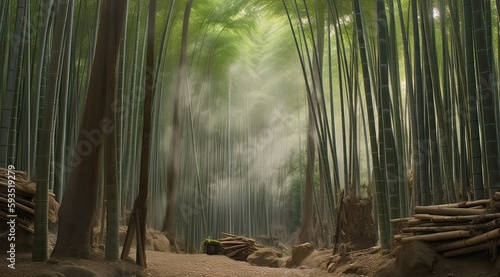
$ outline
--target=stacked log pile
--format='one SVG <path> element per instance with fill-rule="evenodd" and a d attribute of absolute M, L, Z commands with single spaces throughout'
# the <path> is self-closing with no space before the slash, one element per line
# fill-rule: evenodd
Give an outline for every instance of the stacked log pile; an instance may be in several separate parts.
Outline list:
<path fill-rule="evenodd" d="M 222 233 L 223 238 L 219 239 L 221 243 L 222 247 L 222 253 L 227 256 L 235 260 L 242 261 L 246 261 L 247 257 L 256 251 L 257 251 L 259 246 L 256 244 L 254 239 L 248 238 L 242 236 L 238 236 L 226 233 Z"/>
<path fill-rule="evenodd" d="M 0 168 L 0 219 L 3 221 L 9 221 L 8 215 L 13 213 L 8 209 L 9 199 L 14 195 L 15 205 L 16 226 L 34 235 L 34 230 L 32 222 L 34 221 L 35 208 L 36 182 L 30 182 L 26 172 L 11 170 L 10 175 L 8 170 L 4 168 Z M 57 214 L 59 206 L 55 199 L 55 195 L 53 193 L 49 193 L 49 222 L 53 224 L 57 223 Z M 15 188 L 15 193 L 11 189 L 9 192 L 9 174 L 13 182 L 10 188 Z M 15 176 L 15 181 L 12 177 Z"/>
<path fill-rule="evenodd" d="M 491 199 L 487 199 L 449 204 L 426 206 L 416 206 L 414 212 L 414 216 L 409 218 L 403 218 L 391 220 L 392 223 L 398 223 L 401 231 L 394 238 L 397 245 L 406 244 L 415 241 L 422 241 L 431 244 L 435 250 L 441 253 L 446 257 L 451 257 L 489 249 L 493 250 L 500 245 L 500 194 L 498 191 Z"/>

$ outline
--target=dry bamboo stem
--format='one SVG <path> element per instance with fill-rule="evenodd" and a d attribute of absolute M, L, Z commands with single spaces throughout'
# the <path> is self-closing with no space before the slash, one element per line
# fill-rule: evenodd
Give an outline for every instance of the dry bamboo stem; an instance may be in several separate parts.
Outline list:
<path fill-rule="evenodd" d="M 242 248 L 249 246 L 246 244 L 237 244 L 239 245 L 235 245 L 228 247 L 224 247 L 225 252 L 227 250 L 230 250 Z"/>
<path fill-rule="evenodd" d="M 413 216 L 417 219 L 423 220 L 427 220 L 429 221 L 435 218 L 441 218 L 445 216 L 439 215 L 423 214 L 416 214 Z"/>
<path fill-rule="evenodd" d="M 23 229 L 32 234 L 34 234 L 34 230 L 31 223 L 28 222 L 18 217 L 16 220 L 17 226 Z M 3 219 L 7 221 L 11 219 L 13 218 L 8 217 L 6 213 L 1 211 L 0 212 L 0 219 Z"/>
<path fill-rule="evenodd" d="M 479 251 L 488 249 L 492 246 L 500 246 L 500 239 L 488 241 L 478 244 L 462 248 L 460 248 L 449 251 L 444 252 L 444 257 L 452 257 L 460 255 L 462 255 Z"/>
<path fill-rule="evenodd" d="M 424 227 L 426 226 L 410 227 L 404 228 L 400 231 L 403 233 L 413 233 L 426 232 L 430 233 L 435 232 L 444 232 L 458 230 L 488 230 L 488 231 L 492 229 L 500 226 L 500 219 L 496 219 L 489 222 L 481 224 L 466 225 L 448 226 L 430 226 Z"/>
<path fill-rule="evenodd" d="M 494 213 L 490 214 L 472 215 L 453 216 L 439 217 L 437 217 L 432 219 L 431 221 L 434 222 L 449 222 L 468 221 L 481 219 L 485 220 L 488 220 L 500 218 L 500 213 Z"/>
<path fill-rule="evenodd" d="M 407 218 L 401 218 L 391 219 L 390 222 L 393 223 L 402 223 L 407 222 L 413 219 L 415 219 L 414 217 L 411 217 Z"/>
<path fill-rule="evenodd" d="M 500 229 L 495 229 L 493 230 L 488 232 L 468 239 L 456 241 L 439 245 L 435 247 L 436 251 L 445 251 L 460 248 L 466 247 L 474 245 L 493 239 L 499 238 L 500 236 Z"/>
<path fill-rule="evenodd" d="M 438 205 L 431 205 L 426 207 L 431 207 L 436 208 L 434 207 L 443 208 L 467 208 L 481 206 L 486 206 L 490 204 L 492 200 L 488 199 L 481 199 L 483 200 L 469 201 L 465 201 L 457 203 L 444 204 Z"/>
<path fill-rule="evenodd" d="M 16 209 L 19 209 L 25 212 L 34 216 L 35 211 L 32 209 L 18 202 L 15 202 L 15 205 Z M 0 202 L 8 204 L 8 199 L 0 196 Z"/>
<path fill-rule="evenodd" d="M 401 238 L 400 242 L 404 244 L 409 243 L 415 241 L 421 241 L 432 242 L 451 239 L 469 237 L 473 235 L 474 234 L 470 231 L 459 230 L 455 231 L 445 232 L 429 234 L 413 236 Z"/>
<path fill-rule="evenodd" d="M 478 215 L 482 214 L 486 212 L 486 209 L 477 209 L 455 208 L 444 208 L 440 207 L 420 206 L 416 206 L 414 210 L 416 214 L 417 213 L 423 214 L 440 215 Z"/>
<path fill-rule="evenodd" d="M 420 233 L 418 232 L 431 233 L 444 232 L 460 230 L 469 230 L 470 226 L 442 226 L 438 227 L 415 227 L 403 228 L 400 232 L 407 233 Z"/>

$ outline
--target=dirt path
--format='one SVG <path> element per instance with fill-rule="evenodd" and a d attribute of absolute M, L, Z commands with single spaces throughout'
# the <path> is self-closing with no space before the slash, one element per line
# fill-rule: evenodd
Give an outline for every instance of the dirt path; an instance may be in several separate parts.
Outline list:
<path fill-rule="evenodd" d="M 148 266 L 143 272 L 143 277 L 202 277 L 206 276 L 215 277 L 225 277 L 284 276 L 298 277 L 315 276 L 321 277 L 344 276 L 356 276 L 354 275 L 333 275 L 324 270 L 318 269 L 294 269 L 261 267 L 253 266 L 246 262 L 236 261 L 222 255 L 212 256 L 204 254 L 179 254 L 151 251 L 146 251 Z M 0 276 L 19 277 L 24 277 L 37 276 L 40 274 L 49 274 L 44 276 L 60 276 L 53 271 L 60 271 L 60 267 L 70 266 L 77 268 L 84 267 L 94 273 L 86 276 L 101 276 L 106 277 L 127 276 L 132 276 L 132 272 L 138 268 L 130 262 L 116 262 L 112 263 L 104 260 L 101 255 L 90 260 L 66 259 L 61 260 L 57 259 L 52 259 L 48 263 L 32 262 L 30 252 L 19 253 L 15 270 L 8 270 L 5 262 L 1 262 Z M 69 276 L 82 276 L 81 273 L 73 272 Z M 135 257 L 135 249 L 132 249 L 130 257 Z"/>
<path fill-rule="evenodd" d="M 147 254 L 148 267 L 145 271 L 144 276 L 149 276 L 153 277 L 160 276 L 177 276 L 182 277 L 187 276 L 191 277 L 214 276 L 240 277 L 269 276 L 320 276 L 318 277 L 327 276 L 331 277 L 332 275 L 323 270 L 317 269 L 297 269 L 275 268 L 261 267 L 253 266 L 245 262 L 235 261 L 225 256 L 217 255 L 212 256 L 203 254 L 177 254 L 158 252 L 152 252 L 148 251 Z"/>

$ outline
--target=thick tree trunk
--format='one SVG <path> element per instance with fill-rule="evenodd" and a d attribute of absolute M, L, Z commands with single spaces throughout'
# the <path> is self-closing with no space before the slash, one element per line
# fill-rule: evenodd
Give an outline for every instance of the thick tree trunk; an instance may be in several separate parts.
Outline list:
<path fill-rule="evenodd" d="M 116 64 L 121 34 L 123 30 L 126 6 L 117 0 L 107 0 L 102 12 L 97 44 L 97 50 L 94 58 L 84 113 L 77 141 L 70 164 L 68 181 L 59 212 L 59 229 L 57 242 L 51 256 L 88 258 L 91 253 L 92 222 L 94 218 L 97 190 L 97 167 L 100 147 L 104 135 L 114 131 L 114 126 L 109 118 L 104 118 L 104 112 L 106 108 L 106 83 L 109 78 L 115 78 Z"/>

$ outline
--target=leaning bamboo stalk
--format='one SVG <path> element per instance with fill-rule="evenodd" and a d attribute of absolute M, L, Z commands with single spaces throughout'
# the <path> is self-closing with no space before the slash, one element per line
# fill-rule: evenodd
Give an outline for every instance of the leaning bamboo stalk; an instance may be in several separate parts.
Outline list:
<path fill-rule="evenodd" d="M 443 208 L 439 207 L 421 206 L 416 206 L 414 210 L 415 213 L 421 214 L 442 215 L 447 215 L 451 216 L 456 215 L 478 215 L 482 214 L 486 212 L 486 209 L 477 209 L 455 208 Z"/>
<path fill-rule="evenodd" d="M 455 231 L 429 234 L 413 236 L 401 238 L 401 243 L 404 244 L 409 243 L 415 241 L 419 241 L 432 242 L 444 240 L 445 240 L 468 237 L 472 236 L 474 234 L 470 231 L 459 230 Z"/>
<path fill-rule="evenodd" d="M 493 246 L 496 247 L 496 246 L 500 246 L 500 239 L 496 239 L 498 240 L 494 240 L 488 241 L 474 245 L 462 248 L 455 249 L 453 250 L 444 252 L 444 257 L 449 258 L 447 257 L 452 257 L 466 254 L 489 249 Z"/>
<path fill-rule="evenodd" d="M 500 228 L 499 228 L 477 236 L 467 239 L 452 242 L 439 245 L 434 247 L 436 251 L 440 252 L 441 251 L 445 251 L 460 248 L 466 247 L 474 245 L 490 240 L 498 238 L 500 238 Z"/>

